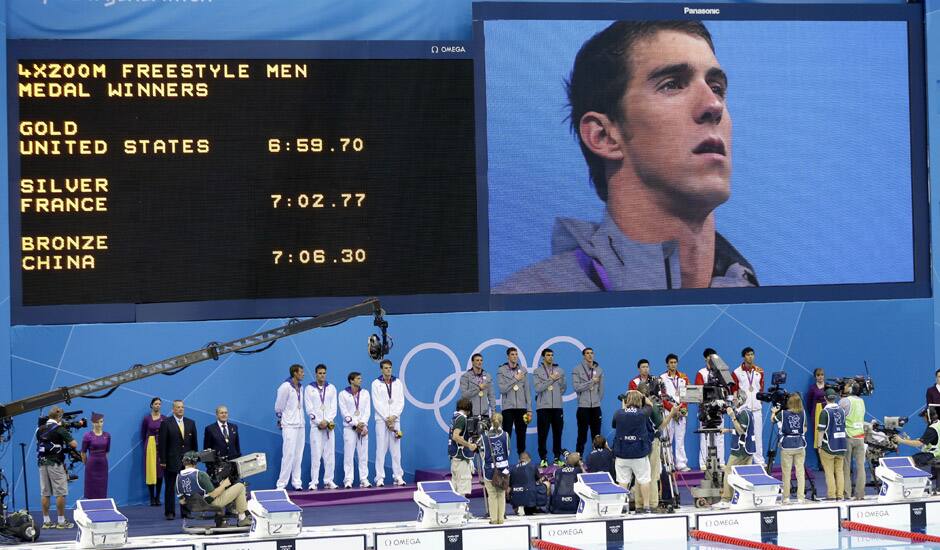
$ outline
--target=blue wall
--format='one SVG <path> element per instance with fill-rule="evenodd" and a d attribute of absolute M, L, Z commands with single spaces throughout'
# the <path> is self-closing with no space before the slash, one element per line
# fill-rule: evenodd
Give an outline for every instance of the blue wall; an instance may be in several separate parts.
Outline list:
<path fill-rule="evenodd" d="M 767 371 L 786 370 L 791 376 L 790 388 L 804 390 L 813 368 L 823 366 L 831 376 L 861 373 L 863 359 L 869 362 L 878 387 L 868 406 L 873 416 L 914 414 L 933 376 L 938 328 L 935 299 L 889 301 L 677 306 L 594 310 L 464 313 L 388 317 L 396 344 L 391 356 L 398 370 L 407 357 L 405 380 L 411 396 L 403 417 L 405 469 L 409 478 L 419 468 L 446 468 L 445 433 L 436 417 L 449 418 L 454 404 L 454 369 L 465 368 L 470 354 L 492 339 L 501 339 L 481 352 L 490 371 L 504 358 L 505 339 L 518 346 L 530 367 L 542 346 L 550 342 L 560 364 L 568 370 L 578 361 L 577 342 L 594 347 L 609 376 L 605 409 L 608 419 L 617 393 L 635 373 L 636 358 L 647 357 L 658 371 L 667 352 L 680 354 L 680 368 L 691 375 L 700 367 L 702 347 L 713 346 L 730 362 L 737 360 L 740 349 L 748 344 L 757 350 L 757 360 Z M 466 39 L 470 37 L 470 3 L 464 0 L 416 0 L 397 2 L 324 2 L 284 1 L 265 5 L 219 0 L 209 3 L 161 3 L 12 0 L 7 6 L 8 38 L 204 38 L 205 28 L 219 28 L 214 38 L 365 39 Z M 77 400 L 71 407 L 103 412 L 112 437 L 110 493 L 122 503 L 145 502 L 138 429 L 151 396 L 186 399 L 188 413 L 201 427 L 212 420 L 215 405 L 225 403 L 242 429 L 243 450 L 267 452 L 273 469 L 257 478 L 256 486 L 274 485 L 281 442 L 272 417 L 274 392 L 291 363 L 328 363 L 332 382 L 341 382 L 349 370 L 363 371 L 367 380 L 377 375 L 377 366 L 366 358 L 364 340 L 372 330 L 369 319 L 356 319 L 337 327 L 310 332 L 277 343 L 272 349 L 258 355 L 225 357 L 217 362 L 196 365 L 173 377 L 158 376 L 119 388 L 110 398 L 100 401 Z M 9 272 L 0 267 L 0 353 L 11 358 L 0 367 L 0 402 L 14 399 L 196 349 L 211 341 L 224 341 L 278 325 L 283 320 L 242 320 L 222 322 L 9 327 Z M 14 443 L 31 443 L 36 414 L 17 417 Z M 565 447 L 574 447 L 574 402 L 567 403 Z M 8 446 L 1 464 L 8 473 L 20 466 L 18 447 Z M 36 473 L 30 462 L 27 474 L 32 505 L 38 504 Z M 0 193 L 7 194 L 6 158 L 0 159 Z M 22 505 L 23 480 L 14 472 L 17 505 Z M 930 110 L 931 129 L 940 128 L 936 107 Z M 70 501 L 82 496 L 81 483 L 71 487 Z M 697 438 L 688 438 L 689 456 L 697 454 Z M 929 66 L 929 82 L 937 82 L 936 67 Z M 8 239 L 6 223 L 1 225 L 0 242 Z M 2 247 L 0 266 L 6 265 L 7 247 Z M 914 420 L 912 431 L 920 433 L 923 424 Z M 938 48 L 928 32 L 928 50 Z M 530 435 L 528 448 L 535 450 L 535 436 Z"/>

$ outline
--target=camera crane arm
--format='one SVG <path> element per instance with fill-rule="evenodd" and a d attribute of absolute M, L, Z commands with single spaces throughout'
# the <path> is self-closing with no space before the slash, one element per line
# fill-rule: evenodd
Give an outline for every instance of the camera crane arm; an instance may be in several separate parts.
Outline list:
<path fill-rule="evenodd" d="M 370 314 L 374 314 L 374 325 L 380 328 L 383 345 L 387 340 L 387 325 L 378 299 L 372 298 L 357 305 L 325 313 L 304 320 L 292 319 L 282 326 L 224 343 L 211 343 L 201 349 L 145 365 L 137 365 L 127 370 L 71 386 L 62 387 L 18 400 L 0 406 L 0 435 L 4 431 L 12 417 L 61 402 L 70 403 L 72 399 L 111 389 L 127 383 L 143 379 L 157 374 L 170 373 L 210 359 L 218 360 L 221 356 L 297 334 L 313 329 L 338 324 L 351 318 Z"/>

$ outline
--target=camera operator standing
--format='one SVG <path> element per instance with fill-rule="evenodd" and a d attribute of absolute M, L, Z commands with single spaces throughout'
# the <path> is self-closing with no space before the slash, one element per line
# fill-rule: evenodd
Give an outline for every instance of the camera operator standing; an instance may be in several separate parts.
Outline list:
<path fill-rule="evenodd" d="M 731 433 L 736 434 L 731 443 L 731 452 L 725 467 L 724 481 L 721 501 L 713 506 L 720 509 L 729 507 L 732 491 L 729 481 L 733 466 L 751 464 L 757 451 L 755 425 L 753 413 L 748 404 L 748 397 L 743 391 L 735 395 L 735 408 L 728 406 L 725 411 L 732 422 L 734 428 L 721 428 L 722 433 Z"/>
<path fill-rule="evenodd" d="M 845 383 L 842 390 L 842 398 L 839 403 L 846 416 L 846 452 L 844 464 L 844 499 L 853 496 L 857 500 L 864 500 L 866 484 L 865 463 L 866 452 L 864 436 L 865 402 L 858 396 L 859 388 L 855 382 L 850 380 Z M 855 467 L 854 488 L 854 496 L 852 482 L 851 469 L 853 462 Z"/>
<path fill-rule="evenodd" d="M 821 432 L 820 445 L 820 457 L 825 474 L 829 501 L 841 499 L 844 491 L 844 457 L 846 450 L 845 413 L 836 402 L 837 396 L 836 391 L 830 388 L 826 392 L 827 405 L 820 413 L 816 431 Z"/>
<path fill-rule="evenodd" d="M 703 349 L 704 365 L 697 373 L 695 379 L 695 385 L 703 385 L 715 383 L 709 367 L 708 359 L 713 355 L 717 355 L 717 351 L 712 348 Z M 700 434 L 699 467 L 702 471 L 706 470 L 708 449 L 708 434 L 704 432 Z M 724 466 L 725 446 L 724 437 L 719 434 L 715 439 L 715 444 L 719 466 Z M 700 419 L 698 429 L 701 430 L 705 427 Z M 722 423 L 720 427 L 724 427 L 724 422 L 722 416 Z"/>
<path fill-rule="evenodd" d="M 68 474 L 64 464 L 67 448 L 77 449 L 77 443 L 67 428 L 62 425 L 63 409 L 57 406 L 53 406 L 44 425 L 38 427 L 36 433 L 43 522 L 42 528 L 70 529 L 74 527 L 73 523 L 67 521 L 65 513 L 65 498 L 68 494 Z M 53 523 L 49 515 L 50 501 L 51 495 L 56 497 L 57 523 Z"/>
<path fill-rule="evenodd" d="M 791 481 L 791 467 L 795 468 L 797 480 L 797 503 L 802 505 L 805 501 L 805 469 L 806 441 L 805 434 L 807 430 L 806 423 L 806 417 L 801 396 L 797 393 L 793 393 L 788 396 L 785 410 L 781 411 L 775 405 L 771 413 L 771 422 L 778 422 L 778 427 L 780 434 L 781 460 L 783 491 L 783 504 L 787 503 L 790 497 Z"/>
<path fill-rule="evenodd" d="M 743 393 L 746 398 L 745 405 L 752 414 L 753 418 L 753 425 L 756 447 L 754 455 L 754 463 L 764 465 L 762 437 L 762 403 L 756 398 L 757 392 L 764 392 L 764 371 L 754 363 L 755 353 L 752 347 L 745 347 L 741 353 L 744 362 L 731 374 L 734 380 L 734 392 Z"/>
<path fill-rule="evenodd" d="M 649 494 L 651 475 L 648 456 L 652 447 L 654 435 L 650 412 L 644 405 L 652 405 L 639 391 L 628 391 L 626 395 L 619 396 L 624 406 L 613 415 L 612 426 L 616 432 L 613 446 L 617 483 L 627 488 L 635 475 L 640 497 L 636 501 L 636 512 L 651 513 Z"/>
<path fill-rule="evenodd" d="M 448 444 L 448 453 L 450 457 L 450 468 L 455 491 L 459 494 L 467 496 L 471 493 L 472 467 L 473 456 L 477 449 L 477 445 L 468 440 L 470 435 L 467 428 L 467 418 L 472 412 L 472 401 L 465 397 L 458 400 L 452 422 Z"/>
<path fill-rule="evenodd" d="M 660 398 L 655 394 L 655 390 L 659 385 L 650 379 L 637 384 L 637 390 L 647 398 L 648 408 L 654 432 L 654 436 L 651 445 L 651 450 L 648 456 L 651 480 L 649 494 L 649 506 L 653 509 L 657 509 L 660 505 L 660 492 L 659 483 L 662 473 L 661 436 L 668 427 L 668 423 L 678 417 L 682 408 L 674 407 L 666 414 Z"/>

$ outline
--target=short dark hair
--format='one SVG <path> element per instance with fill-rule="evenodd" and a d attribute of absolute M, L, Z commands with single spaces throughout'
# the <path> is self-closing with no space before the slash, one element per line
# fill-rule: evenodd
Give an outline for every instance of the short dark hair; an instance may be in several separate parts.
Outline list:
<path fill-rule="evenodd" d="M 589 347 L 585 347 L 582 351 L 582 355 L 585 355 L 587 351 L 594 351 L 593 348 Z"/>
<path fill-rule="evenodd" d="M 359 376 L 361 376 L 361 372 L 353 371 L 348 374 L 347 378 L 347 382 L 351 383 L 353 379 L 354 379 Z"/>
<path fill-rule="evenodd" d="M 620 123 L 626 122 L 627 113 L 622 112 L 620 101 L 626 91 L 632 76 L 631 51 L 639 40 L 651 38 L 661 31 L 677 31 L 704 39 L 714 53 L 714 47 L 710 33 L 700 21 L 661 20 L 657 21 L 617 21 L 596 34 L 583 44 L 576 56 L 572 71 L 565 84 L 570 108 L 569 120 L 573 133 L 578 136 L 581 149 L 589 168 L 591 180 L 600 199 L 606 203 L 608 194 L 604 160 L 588 149 L 581 138 L 579 129 L 581 117 L 589 111 L 604 113 L 613 121 Z"/>
<path fill-rule="evenodd" d="M 514 352 L 518 352 L 517 348 L 515 347 L 508 347 L 506 351 L 506 353 L 507 357 L 510 353 Z"/>
<path fill-rule="evenodd" d="M 299 364 L 293 364 L 289 369 L 289 373 L 292 378 L 298 370 L 304 370 L 303 366 Z"/>
<path fill-rule="evenodd" d="M 607 443 L 606 438 L 602 435 L 599 434 L 594 437 L 593 442 L 593 448 L 598 449 L 602 449 L 606 447 Z"/>
<path fill-rule="evenodd" d="M 477 357 L 480 357 L 482 360 L 482 354 L 478 353 L 474 353 L 471 357 L 471 361 Z"/>
<path fill-rule="evenodd" d="M 315 372 L 319 372 L 322 368 L 323 371 L 327 371 L 327 367 L 325 364 L 319 363 L 315 368 Z"/>
<path fill-rule="evenodd" d="M 470 398 L 460 398 L 456 404 L 456 410 L 463 411 L 468 411 L 472 412 L 472 402 Z"/>
<path fill-rule="evenodd" d="M 712 355 L 716 355 L 718 353 L 712 348 L 708 347 L 703 350 L 703 357 L 707 359 L 709 357 Z"/>
<path fill-rule="evenodd" d="M 940 369 L 937 369 L 935 372 L 935 376 L 939 374 L 940 374 Z"/>
<path fill-rule="evenodd" d="M 379 364 L 380 368 L 383 366 L 387 364 L 390 366 L 392 366 L 392 361 L 388 359 L 382 359 Z"/>
<path fill-rule="evenodd" d="M 754 352 L 754 349 L 750 347 L 744 347 L 741 352 L 741 356 L 744 357 L 747 353 L 751 353 Z"/>
<path fill-rule="evenodd" d="M 544 348 L 541 353 L 541 357 L 544 357 L 547 353 L 551 353 L 554 354 L 554 351 L 550 348 Z"/>
<path fill-rule="evenodd" d="M 665 357 L 665 361 L 667 364 L 670 360 L 674 359 L 678 362 L 679 359 L 677 355 L 673 353 L 670 353 Z"/>
<path fill-rule="evenodd" d="M 642 358 L 638 360 L 637 365 L 638 370 L 641 366 L 641 365 L 645 364 L 649 365 L 649 361 L 647 359 L 643 358 Z"/>

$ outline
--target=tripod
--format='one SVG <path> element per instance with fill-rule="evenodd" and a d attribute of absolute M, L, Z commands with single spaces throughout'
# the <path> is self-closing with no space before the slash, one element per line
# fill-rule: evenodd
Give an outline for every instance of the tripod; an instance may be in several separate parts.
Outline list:
<path fill-rule="evenodd" d="M 772 427 L 768 438 L 766 460 L 768 475 L 773 466 L 780 444 L 780 437 L 779 428 L 772 415 L 771 420 Z M 817 500 L 817 491 L 815 483 L 804 460 L 804 478 L 809 485 L 811 496 L 811 500 Z M 791 494 L 798 491 L 798 486 L 791 486 Z M 791 472 L 782 472 L 782 476 L 789 476 Z M 786 500 L 792 495 L 782 495 Z"/>
<path fill-rule="evenodd" d="M 669 513 L 673 513 L 679 505 L 679 497 L 675 469 L 673 461 L 671 440 L 667 432 L 664 428 L 659 435 L 660 447 L 660 458 L 662 471 L 659 480 L 654 480 L 654 483 L 659 482 L 664 484 L 659 492 L 659 506 L 664 509 Z M 669 492 L 669 499 L 664 498 L 665 490 L 668 486 Z M 665 476 L 665 482 L 663 482 L 663 476 Z"/>
<path fill-rule="evenodd" d="M 699 508 L 708 506 L 721 498 L 724 481 L 724 471 L 719 464 L 717 452 L 716 435 L 721 433 L 721 428 L 703 428 L 694 432 L 707 434 L 707 445 L 706 466 L 704 470 L 704 477 L 699 487 L 691 490 L 694 501 L 695 507 Z"/>

